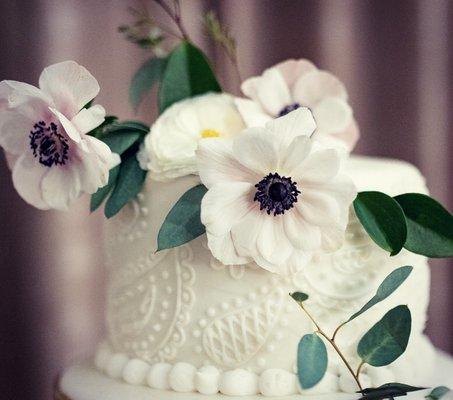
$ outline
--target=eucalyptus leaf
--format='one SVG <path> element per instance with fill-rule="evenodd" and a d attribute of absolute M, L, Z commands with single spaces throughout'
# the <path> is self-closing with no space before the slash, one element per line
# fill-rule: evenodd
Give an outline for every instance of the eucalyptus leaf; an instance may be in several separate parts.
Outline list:
<path fill-rule="evenodd" d="M 170 211 L 163 223 L 158 234 L 158 251 L 176 247 L 184 244 L 192 240 L 205 233 L 205 228 L 200 219 L 200 213 L 201 201 L 207 190 L 205 186 L 200 184 L 188 190 L 177 202 Z"/>
<path fill-rule="evenodd" d="M 120 164 L 109 171 L 109 179 L 107 185 L 98 189 L 96 193 L 91 196 L 90 205 L 90 211 L 93 212 L 99 207 L 114 187 L 116 183 L 120 168 Z"/>
<path fill-rule="evenodd" d="M 140 167 L 135 153 L 133 153 L 121 163 L 116 185 L 111 195 L 107 201 L 105 207 L 105 217 L 110 218 L 117 214 L 125 205 L 139 193 L 143 185 L 146 175 L 146 171 L 142 170 Z"/>
<path fill-rule="evenodd" d="M 303 389 L 308 389 L 316 385 L 323 377 L 327 369 L 328 359 L 327 349 L 322 339 L 317 334 L 313 333 L 304 335 L 298 345 L 297 362 L 297 373 L 300 384 Z"/>
<path fill-rule="evenodd" d="M 164 71 L 166 63 L 166 58 L 151 58 L 144 63 L 136 72 L 132 80 L 129 91 L 129 100 L 136 111 L 146 94 L 146 93 L 150 91 L 155 84 L 160 81 Z"/>
<path fill-rule="evenodd" d="M 119 131 L 121 132 L 112 133 L 102 138 L 101 140 L 108 145 L 112 152 L 116 153 L 120 155 L 124 153 L 127 150 L 134 144 L 142 137 L 141 133 L 136 131 Z"/>
<path fill-rule="evenodd" d="M 412 252 L 430 257 L 453 257 L 453 215 L 448 211 L 439 203 L 427 195 L 415 193 L 408 193 L 402 195 L 396 196 L 395 200 L 399 203 L 403 210 L 406 217 L 408 231 L 407 235 L 407 239 L 404 247 Z"/>
<path fill-rule="evenodd" d="M 388 383 L 375 388 L 367 388 L 363 390 L 358 392 L 364 395 L 358 400 L 372 400 L 393 399 L 394 397 L 405 396 L 410 392 L 419 391 L 427 388 L 421 387 L 416 387 L 400 383 Z"/>
<path fill-rule="evenodd" d="M 127 121 L 118 122 L 114 122 L 107 127 L 106 133 L 110 133 L 124 131 L 135 131 L 139 132 L 143 134 L 147 134 L 150 130 L 149 126 L 139 121 L 125 120 Z"/>
<path fill-rule="evenodd" d="M 438 400 L 440 399 L 447 394 L 450 390 L 448 387 L 444 386 L 440 386 L 435 388 L 424 398 L 431 400 Z"/>
<path fill-rule="evenodd" d="M 359 192 L 353 204 L 357 217 L 373 241 L 382 248 L 394 255 L 398 254 L 403 247 L 406 241 L 407 231 L 406 222 L 403 211 L 397 202 L 391 197 L 381 192 L 371 191 Z"/>
<path fill-rule="evenodd" d="M 220 92 L 221 88 L 204 54 L 197 48 L 189 42 L 183 42 L 175 48 L 169 56 L 162 79 L 159 91 L 159 108 L 161 112 L 173 104 L 181 100 L 209 92 Z"/>
<path fill-rule="evenodd" d="M 357 351 L 363 362 L 376 367 L 385 366 L 391 363 L 405 352 L 411 331 L 411 314 L 409 308 L 405 305 L 399 305 L 386 313 L 381 320 L 376 323 L 361 339 L 358 344 Z"/>
<path fill-rule="evenodd" d="M 306 293 L 300 292 L 295 292 L 290 294 L 290 295 L 297 303 L 302 302 L 308 299 L 309 297 Z"/>
<path fill-rule="evenodd" d="M 384 280 L 379 286 L 375 295 L 357 312 L 350 317 L 346 323 L 356 318 L 363 313 L 376 304 L 382 301 L 392 294 L 407 278 L 410 274 L 413 268 L 414 267 L 408 266 L 403 266 L 392 271 Z"/>

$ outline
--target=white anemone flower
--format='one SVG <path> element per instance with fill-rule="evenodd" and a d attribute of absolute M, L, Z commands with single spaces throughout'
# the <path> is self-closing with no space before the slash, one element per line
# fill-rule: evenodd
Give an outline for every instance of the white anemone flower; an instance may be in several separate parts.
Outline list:
<path fill-rule="evenodd" d="M 244 81 L 241 86 L 242 93 L 250 99 L 236 99 L 236 104 L 248 127 L 263 126 L 267 122 L 275 118 L 280 117 L 302 106 L 308 107 L 312 111 L 317 127 L 314 137 L 321 141 L 327 141 L 329 145 L 339 145 L 351 152 L 359 137 L 359 132 L 357 124 L 353 117 L 352 109 L 348 103 L 348 96 L 345 88 L 338 78 L 326 71 L 320 70 L 307 59 L 285 61 L 265 70 L 261 76 L 252 77 Z"/>
<path fill-rule="evenodd" d="M 52 209 L 66 210 L 72 202 L 85 192 L 91 194 L 108 182 L 109 169 L 119 163 L 119 156 L 111 152 L 108 146 L 99 140 L 85 134 L 104 122 L 105 110 L 100 104 L 89 108 L 82 108 L 99 93 L 99 85 L 95 78 L 83 67 L 72 60 L 52 65 L 44 69 L 39 79 L 39 88 L 20 82 L 7 80 L 0 82 L 0 146 L 4 149 L 9 166 L 12 170 L 13 185 L 22 198 L 30 204 L 40 209 Z"/>
<path fill-rule="evenodd" d="M 200 179 L 208 190 L 201 203 L 201 220 L 206 228 L 208 245 L 213 255 L 224 264 L 233 265 L 254 262 L 266 270 L 281 274 L 293 273 L 305 265 L 316 252 L 333 252 L 342 246 L 347 225 L 349 208 L 356 195 L 356 189 L 351 179 L 342 172 L 344 151 L 324 146 L 310 137 L 315 128 L 313 117 L 307 108 L 300 108 L 284 116 L 268 122 L 263 128 L 249 128 L 231 140 L 218 140 L 202 141 L 197 152 Z"/>
<path fill-rule="evenodd" d="M 198 172 L 195 152 L 200 141 L 216 138 L 229 138 L 234 136 L 244 129 L 245 125 L 234 103 L 233 97 L 227 94 L 209 93 L 180 101 L 168 108 L 157 120 L 151 128 L 138 155 L 138 159 L 142 168 L 149 171 L 150 176 L 154 179 L 160 181 L 166 181 Z"/>

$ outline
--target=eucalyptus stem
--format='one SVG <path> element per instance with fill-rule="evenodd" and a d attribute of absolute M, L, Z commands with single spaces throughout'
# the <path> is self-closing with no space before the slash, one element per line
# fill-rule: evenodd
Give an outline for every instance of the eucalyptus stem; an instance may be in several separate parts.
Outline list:
<path fill-rule="evenodd" d="M 357 380 L 360 374 L 362 366 L 363 368 L 364 362 L 363 360 L 362 360 L 359 365 L 357 369 L 356 374 L 355 374 L 357 378 Z"/>
<path fill-rule="evenodd" d="M 359 380 L 359 376 L 360 370 L 363 364 L 363 362 L 360 364 L 356 374 L 335 342 L 334 338 L 338 328 L 335 332 L 332 338 L 331 338 L 323 331 L 319 325 L 312 316 L 303 305 L 303 302 L 298 302 L 299 305 L 309 318 L 314 324 L 316 328 L 316 332 L 323 336 L 330 344 L 334 349 L 341 359 L 353 377 L 361 392 L 363 389 Z"/>
<path fill-rule="evenodd" d="M 183 24 L 181 17 L 180 5 L 179 0 L 174 0 L 175 11 L 174 9 L 174 12 L 164 0 L 154 0 L 155 3 L 159 5 L 170 18 L 171 18 L 178 28 L 184 40 L 185 40 L 189 41 L 190 39 L 188 34 Z"/>

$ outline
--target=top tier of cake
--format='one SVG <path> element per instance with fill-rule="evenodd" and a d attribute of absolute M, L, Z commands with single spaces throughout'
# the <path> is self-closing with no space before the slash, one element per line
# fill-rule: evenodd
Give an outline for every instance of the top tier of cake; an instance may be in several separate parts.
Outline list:
<path fill-rule="evenodd" d="M 108 222 L 106 228 L 108 264 L 110 276 L 107 307 L 108 341 L 111 353 L 121 353 L 124 359 L 139 359 L 151 365 L 159 363 L 161 372 L 166 370 L 162 363 L 173 364 L 184 361 L 185 376 L 203 365 L 212 365 L 227 374 L 240 368 L 258 376 L 277 369 L 293 375 L 297 345 L 303 334 L 313 332 L 311 323 L 287 294 L 292 291 L 300 290 L 310 295 L 307 306 L 328 331 L 360 308 L 373 294 L 379 284 L 390 271 L 402 265 L 414 265 L 414 271 L 398 292 L 345 327 L 338 339 L 349 357 L 354 358 L 354 348 L 359 337 L 392 306 L 409 303 L 413 319 L 413 330 L 407 354 L 394 365 L 393 377 L 410 382 L 417 369 L 414 363 L 410 368 L 400 367 L 413 361 L 414 353 L 411 349 L 420 345 L 425 322 L 429 288 L 429 270 L 425 258 L 404 252 L 391 258 L 373 243 L 364 232 L 352 211 L 344 246 L 333 254 L 317 256 L 297 274 L 284 277 L 272 274 L 252 264 L 243 266 L 225 266 L 210 255 L 204 236 L 178 248 L 155 253 L 158 230 L 170 209 L 184 192 L 199 183 L 198 176 L 190 176 L 166 183 L 148 181 L 144 190 L 118 217 Z M 394 195 L 406 192 L 426 192 L 425 181 L 416 168 L 404 162 L 364 157 L 350 157 L 346 171 L 351 175 L 359 190 L 378 190 Z M 343 367 L 338 364 L 334 376 L 341 376 Z M 225 394 L 243 394 L 230 387 Z"/>

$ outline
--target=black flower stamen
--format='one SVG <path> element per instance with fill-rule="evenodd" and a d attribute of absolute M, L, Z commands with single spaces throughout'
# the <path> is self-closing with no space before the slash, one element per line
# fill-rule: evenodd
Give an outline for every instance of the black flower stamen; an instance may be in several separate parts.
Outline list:
<path fill-rule="evenodd" d="M 57 126 L 55 123 L 51 122 L 49 126 L 44 121 L 40 121 L 35 124 L 29 136 L 30 140 L 30 146 L 35 157 L 39 158 L 39 162 L 44 166 L 51 167 L 54 165 L 64 165 L 68 159 L 68 155 L 69 147 L 67 138 L 58 132 Z"/>
<path fill-rule="evenodd" d="M 297 196 L 301 193 L 297 188 L 297 183 L 292 181 L 291 177 L 282 177 L 277 173 L 270 173 L 254 186 L 258 189 L 257 190 L 254 197 L 254 201 L 258 201 L 260 204 L 260 210 L 266 210 L 267 214 L 273 213 L 274 216 L 279 215 L 292 208 L 294 203 L 297 202 Z"/>
<path fill-rule="evenodd" d="M 280 117 L 284 116 L 293 111 L 298 109 L 300 106 L 300 104 L 296 102 L 294 103 L 286 106 L 278 113 L 278 117 Z"/>

